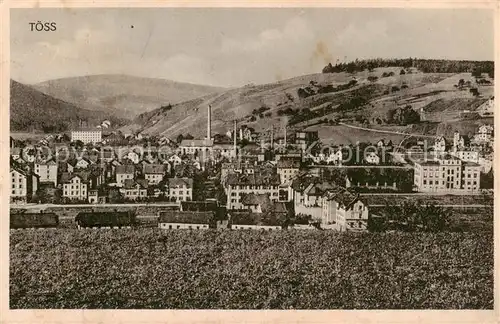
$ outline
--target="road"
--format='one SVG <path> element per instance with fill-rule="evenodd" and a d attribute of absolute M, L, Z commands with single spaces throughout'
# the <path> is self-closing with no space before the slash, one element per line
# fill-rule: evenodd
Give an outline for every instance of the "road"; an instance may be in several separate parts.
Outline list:
<path fill-rule="evenodd" d="M 431 196 L 429 197 L 436 196 L 480 196 L 484 193 L 480 192 L 479 193 L 463 192 L 458 192 L 454 193 L 446 192 L 417 192 L 415 193 L 360 193 L 361 196 L 410 196 L 408 197 L 415 196 Z"/>
<path fill-rule="evenodd" d="M 493 208 L 493 205 L 475 204 L 466 205 L 458 204 L 438 204 L 434 205 L 437 206 L 447 208 Z M 370 204 L 369 207 L 384 207 L 387 205 L 381 204 Z"/>
<path fill-rule="evenodd" d="M 135 207 L 144 207 L 142 206 L 151 207 L 176 207 L 181 206 L 177 203 L 126 203 L 122 204 L 74 204 L 70 205 L 50 204 L 27 204 L 23 205 L 19 204 L 20 205 L 11 204 L 10 207 L 14 209 L 45 209 L 51 207 L 58 208 L 104 208 Z"/>
<path fill-rule="evenodd" d="M 381 165 L 383 166 L 377 165 L 326 165 L 310 165 L 309 168 L 330 168 L 351 169 L 361 169 L 359 168 L 366 169 L 368 168 L 373 169 L 413 169 L 413 166 L 407 165 L 403 166 L 399 166 Z"/>
<path fill-rule="evenodd" d="M 380 133 L 391 134 L 407 136 L 409 135 L 417 137 L 433 138 L 434 139 L 437 137 L 434 135 L 430 135 L 416 134 L 393 131 L 390 131 L 375 129 L 357 126 L 352 125 L 341 122 L 337 124 L 342 125 L 350 128 Z"/>

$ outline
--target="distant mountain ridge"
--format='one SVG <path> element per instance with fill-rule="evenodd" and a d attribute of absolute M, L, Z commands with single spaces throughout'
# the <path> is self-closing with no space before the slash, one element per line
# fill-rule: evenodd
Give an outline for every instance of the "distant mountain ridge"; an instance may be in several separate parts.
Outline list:
<path fill-rule="evenodd" d="M 51 80 L 32 85 L 34 88 L 46 94 L 73 104 L 84 109 L 95 111 L 103 111 L 111 113 L 118 117 L 131 119 L 142 113 L 147 112 L 165 105 L 179 103 L 214 93 L 227 90 L 223 88 L 179 82 L 163 79 L 139 77 L 135 76 L 114 74 L 102 74 L 77 77 L 71 77 Z"/>
<path fill-rule="evenodd" d="M 122 125 L 126 123 L 127 119 L 116 117 L 112 114 L 104 112 L 82 109 L 75 105 L 53 97 L 43 93 L 30 86 L 11 80 L 10 83 L 10 127 L 11 131 L 42 131 L 47 133 L 56 132 L 62 132 L 79 126 L 81 121 L 85 122 L 90 126 L 99 125 L 103 120 L 107 119 L 111 121 L 112 125 Z"/>

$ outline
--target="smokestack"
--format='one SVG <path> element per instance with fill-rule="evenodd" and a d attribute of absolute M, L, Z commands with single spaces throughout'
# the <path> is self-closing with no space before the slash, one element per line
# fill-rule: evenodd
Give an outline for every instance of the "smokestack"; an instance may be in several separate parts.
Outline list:
<path fill-rule="evenodd" d="M 211 105 L 208 105 L 208 110 L 207 127 L 207 140 L 210 140 L 211 138 Z"/>
<path fill-rule="evenodd" d="M 271 140 L 270 142 L 271 146 L 271 150 L 275 149 L 274 148 L 274 125 L 272 125 L 271 134 Z"/>
<path fill-rule="evenodd" d="M 234 144 L 234 156 L 236 160 L 237 154 L 237 123 L 235 119 L 234 121 L 234 140 L 233 138 Z"/>
<path fill-rule="evenodd" d="M 286 151 L 287 143 L 287 135 L 286 124 L 284 127 L 284 145 Z"/>

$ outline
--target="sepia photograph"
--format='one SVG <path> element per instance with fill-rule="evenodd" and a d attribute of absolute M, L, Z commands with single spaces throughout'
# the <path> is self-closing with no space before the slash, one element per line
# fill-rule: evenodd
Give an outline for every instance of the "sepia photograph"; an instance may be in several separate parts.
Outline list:
<path fill-rule="evenodd" d="M 10 176 L 2 184 L 9 197 L 8 296 L 10 310 L 49 309 L 304 310 L 494 310 L 494 109 L 495 11 L 488 9 L 348 8 L 10 8 L 10 88 Z"/>

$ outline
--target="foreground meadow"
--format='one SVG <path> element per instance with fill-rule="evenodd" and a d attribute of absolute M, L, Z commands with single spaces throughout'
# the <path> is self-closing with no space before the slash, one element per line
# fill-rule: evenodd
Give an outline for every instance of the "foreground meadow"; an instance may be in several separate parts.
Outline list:
<path fill-rule="evenodd" d="M 493 233 L 346 233 L 342 234 L 326 231 L 283 231 L 275 232 L 235 231 L 172 231 L 163 233 L 153 227 L 133 230 L 85 230 L 63 229 L 10 231 L 10 308 L 121 308 L 230 309 L 388 309 L 493 309 Z"/>

